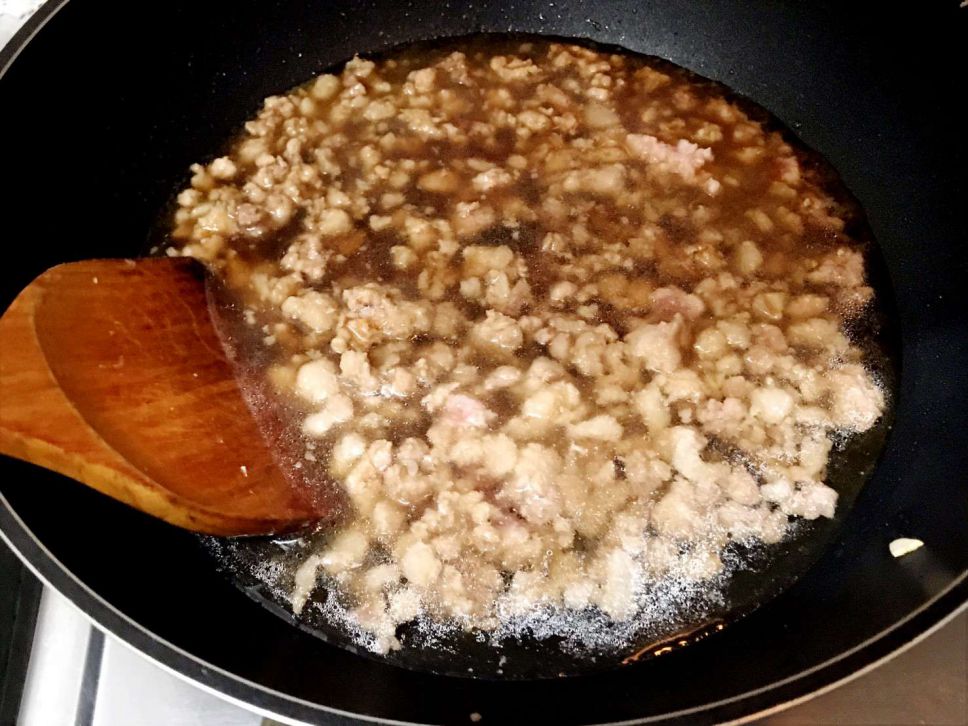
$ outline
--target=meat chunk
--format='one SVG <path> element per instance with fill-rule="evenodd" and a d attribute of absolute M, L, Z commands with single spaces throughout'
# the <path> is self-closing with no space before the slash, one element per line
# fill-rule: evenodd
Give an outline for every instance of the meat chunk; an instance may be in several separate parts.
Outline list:
<path fill-rule="evenodd" d="M 583 192 L 595 195 L 606 196 L 616 196 L 625 189 L 626 168 L 619 164 L 614 164 L 608 166 L 571 172 L 566 176 L 563 182 L 563 189 L 567 192 Z"/>
<path fill-rule="evenodd" d="M 705 310 L 705 305 L 700 297 L 690 294 L 677 287 L 664 287 L 656 290 L 651 294 L 652 306 L 652 315 L 656 320 L 667 321 L 673 320 L 678 315 L 690 320 L 698 318 Z"/>
<path fill-rule="evenodd" d="M 475 428 L 486 428 L 495 415 L 493 412 L 489 411 L 483 403 L 477 399 L 463 394 L 451 394 L 446 400 L 441 412 L 443 420 L 457 426 L 463 426 Z"/>
<path fill-rule="evenodd" d="M 678 338 L 681 328 L 681 316 L 676 315 L 672 321 L 640 325 L 625 336 L 625 342 L 631 355 L 640 360 L 649 370 L 668 373 L 678 369 L 682 359 Z"/>
<path fill-rule="evenodd" d="M 622 438 L 623 428 L 611 415 L 600 415 L 569 426 L 568 431 L 569 435 L 577 439 L 591 439 L 603 441 L 617 441 Z"/>
<path fill-rule="evenodd" d="M 858 431 L 866 431 L 879 419 L 884 409 L 884 394 L 874 383 L 861 365 L 846 365 L 828 374 L 827 381 L 833 402 L 831 414 L 834 422 L 843 428 Z"/>
<path fill-rule="evenodd" d="M 512 352 L 520 348 L 524 342 L 524 335 L 517 321 L 501 313 L 488 310 L 485 319 L 475 324 L 471 330 L 471 339 L 475 344 L 484 349 Z"/>
<path fill-rule="evenodd" d="M 546 523 L 559 513 L 561 504 L 559 491 L 555 485 L 555 478 L 561 467 L 560 459 L 555 452 L 541 445 L 531 443 L 519 450 L 515 468 L 507 484 L 502 488 L 500 496 L 514 505 L 526 520 L 536 523 Z"/>
<path fill-rule="evenodd" d="M 697 173 L 705 164 L 714 158 L 711 149 L 703 148 L 685 139 L 681 139 L 674 145 L 665 143 L 653 136 L 646 134 L 627 134 L 626 139 L 626 146 L 633 155 L 667 172 L 677 175 L 687 182 L 691 183 L 697 181 Z"/>
<path fill-rule="evenodd" d="M 315 360 L 304 364 L 298 370 L 295 383 L 297 392 L 304 398 L 313 403 L 323 403 L 332 396 L 338 394 L 341 389 L 335 370 L 335 366 L 327 360 Z"/>

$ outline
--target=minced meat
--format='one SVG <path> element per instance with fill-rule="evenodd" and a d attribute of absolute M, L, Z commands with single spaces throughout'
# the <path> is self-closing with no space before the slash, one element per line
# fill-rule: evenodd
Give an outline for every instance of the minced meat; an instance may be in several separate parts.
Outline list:
<path fill-rule="evenodd" d="M 838 494 L 824 483 L 832 432 L 868 430 L 884 411 L 884 396 L 845 329 L 871 299 L 860 245 L 845 233 L 846 209 L 798 151 L 711 86 L 667 66 L 561 43 L 525 43 L 496 50 L 484 42 L 461 50 L 405 52 L 374 61 L 354 57 L 342 70 L 267 101 L 224 157 L 193 166 L 191 186 L 179 195 L 169 253 L 203 260 L 242 297 L 273 361 L 266 373 L 280 397 L 298 409 L 308 457 L 321 458 L 348 497 L 353 513 L 295 572 L 294 610 L 300 611 L 323 572 L 338 582 L 360 625 L 377 636 L 378 650 L 396 647 L 395 628 L 421 613 L 488 630 L 506 613 L 540 605 L 600 609 L 617 621 L 634 613 L 643 577 L 661 578 L 688 551 L 688 577 L 711 578 L 721 569 L 720 551 L 732 539 L 778 542 L 792 517 L 832 517 Z"/>

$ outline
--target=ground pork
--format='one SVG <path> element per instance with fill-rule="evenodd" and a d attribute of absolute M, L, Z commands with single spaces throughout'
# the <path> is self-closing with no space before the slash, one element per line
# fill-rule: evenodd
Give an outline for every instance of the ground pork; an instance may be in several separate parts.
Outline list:
<path fill-rule="evenodd" d="M 307 463 L 319 464 L 346 494 L 349 515 L 339 530 L 312 539 L 293 575 L 292 606 L 300 613 L 321 579 L 337 589 L 379 652 L 396 647 L 395 628 L 420 614 L 489 631 L 501 613 L 527 613 L 540 606 L 598 610 L 617 622 L 635 616 L 655 581 L 668 575 L 706 581 L 723 570 L 720 551 L 730 540 L 776 542 L 783 538 L 791 518 L 833 517 L 839 494 L 824 482 L 833 437 L 871 429 L 883 414 L 887 395 L 847 331 L 871 300 L 861 246 L 843 231 L 852 228 L 815 164 L 804 164 L 784 138 L 684 72 L 556 42 L 508 43 L 473 54 L 459 49 L 352 62 L 265 104 L 224 156 L 193 166 L 190 186 L 178 195 L 169 254 L 200 258 L 237 294 L 272 387 L 294 417 Z"/>

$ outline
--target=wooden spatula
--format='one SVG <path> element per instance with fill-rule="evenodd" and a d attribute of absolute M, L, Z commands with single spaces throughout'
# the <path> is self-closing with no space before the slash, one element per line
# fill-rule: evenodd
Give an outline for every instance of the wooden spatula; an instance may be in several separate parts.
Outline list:
<path fill-rule="evenodd" d="M 329 516 L 334 508 L 333 492 L 316 491 L 290 467 L 279 466 L 272 427 L 256 421 L 245 400 L 237 376 L 210 315 L 205 272 L 197 262 L 179 259 L 97 260 L 66 264 L 50 269 L 29 285 L 0 319 L 0 452 L 60 472 L 145 512 L 190 530 L 223 535 L 255 535 L 289 531 Z M 27 480 L 11 486 L 34 486 Z"/>

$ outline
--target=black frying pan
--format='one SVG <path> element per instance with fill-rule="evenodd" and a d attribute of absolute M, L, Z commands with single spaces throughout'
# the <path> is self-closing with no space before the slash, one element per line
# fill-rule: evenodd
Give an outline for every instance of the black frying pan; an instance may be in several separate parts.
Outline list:
<path fill-rule="evenodd" d="M 847 11 L 834 4 L 720 2 L 484 3 L 468 5 L 314 2 L 144 2 L 120 8 L 76 1 L 59 8 L 48 4 L 0 57 L 0 124 L 7 188 L 0 202 L 6 229 L 0 305 L 45 267 L 65 260 L 141 253 L 171 193 L 185 182 L 188 163 L 211 155 L 269 93 L 285 90 L 358 51 L 374 51 L 415 39 L 509 30 L 584 38 L 666 58 L 726 84 L 769 109 L 832 162 L 864 207 L 883 254 L 883 290 L 896 301 L 892 313 L 900 371 L 896 421 L 870 482 L 823 536 L 829 543 L 816 563 L 792 549 L 782 555 L 806 573 L 781 594 L 722 630 L 663 656 L 566 678 L 502 680 L 439 675 L 362 657 L 300 631 L 220 577 L 196 537 L 156 522 L 55 475 L 9 460 L 0 461 L 0 532 L 36 570 L 104 627 L 180 673 L 233 697 L 285 716 L 328 723 L 348 713 L 399 721 L 466 723 L 474 711 L 490 724 L 518 721 L 559 723 L 675 719 L 691 722 L 726 720 L 762 711 L 839 680 L 888 655 L 950 616 L 968 597 L 968 450 L 964 445 L 968 408 L 968 320 L 965 302 L 965 125 L 957 102 L 968 72 L 962 49 L 968 37 L 968 12 L 956 6 L 900 11 L 880 3 Z M 887 544 L 898 536 L 919 537 L 927 546 L 899 561 L 890 556 Z M 779 570 L 768 581 L 786 584 Z"/>

